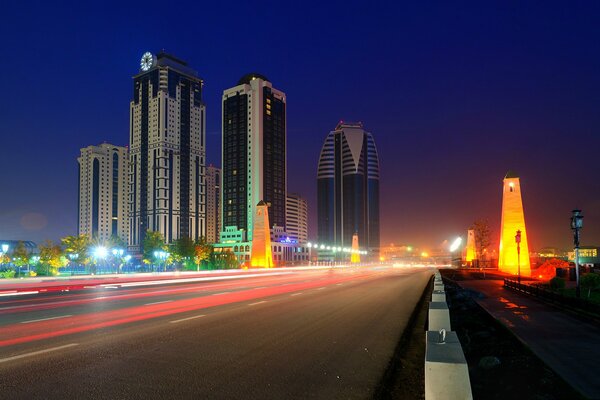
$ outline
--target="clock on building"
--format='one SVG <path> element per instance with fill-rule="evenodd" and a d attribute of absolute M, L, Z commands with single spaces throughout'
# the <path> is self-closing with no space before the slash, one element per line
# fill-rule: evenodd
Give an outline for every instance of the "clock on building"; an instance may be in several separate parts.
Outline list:
<path fill-rule="evenodd" d="M 143 54 L 143 55 L 140 62 L 140 66 L 142 71 L 147 71 L 153 66 L 154 66 L 156 60 L 155 56 L 151 53 L 147 52 Z"/>

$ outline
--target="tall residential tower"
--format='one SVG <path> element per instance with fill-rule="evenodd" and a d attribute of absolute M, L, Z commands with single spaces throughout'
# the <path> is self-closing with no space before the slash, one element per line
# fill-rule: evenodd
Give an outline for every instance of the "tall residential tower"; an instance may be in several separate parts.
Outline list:
<path fill-rule="evenodd" d="M 308 208 L 307 201 L 299 195 L 291 192 L 287 197 L 286 212 L 286 224 L 287 236 L 293 241 L 300 243 L 307 243 L 308 235 Z"/>
<path fill-rule="evenodd" d="M 348 123 L 340 122 L 334 131 L 330 132 L 325 141 L 320 154 L 317 176 L 318 218 L 318 242 L 344 247 L 351 247 L 353 240 L 353 236 L 356 232 L 361 247 L 377 252 L 380 244 L 379 233 L 379 163 L 377 149 L 372 135 L 364 130 L 362 123 Z"/>
<path fill-rule="evenodd" d="M 248 240 L 252 240 L 253 222 L 258 202 L 268 203 L 268 213 L 269 229 L 276 225 L 285 229 L 286 207 L 286 97 L 284 93 L 274 88 L 266 77 L 254 73 L 243 76 L 236 86 L 224 91 L 222 101 L 222 211 L 222 231 L 233 228 L 245 232 Z"/>
<path fill-rule="evenodd" d="M 157 56 L 146 52 L 141 59 L 139 75 L 134 76 L 133 99 L 130 104 L 130 229 L 129 244 L 133 250 L 139 250 L 147 230 L 160 232 L 168 243 L 183 237 L 195 239 L 206 235 L 205 180 L 205 106 L 202 100 L 203 80 L 185 62 L 161 51 Z"/>
<path fill-rule="evenodd" d="M 78 209 L 78 233 L 87 235 L 91 239 L 97 239 L 104 242 L 112 237 L 117 237 L 124 241 L 128 238 L 129 229 L 128 208 L 128 155 L 127 148 L 105 143 L 97 146 L 90 146 L 81 149 L 78 161 L 79 166 Z"/>
<path fill-rule="evenodd" d="M 207 228 L 206 239 L 208 243 L 219 243 L 221 213 L 220 212 L 221 171 L 222 169 L 212 166 L 212 164 L 206 168 L 206 199 L 207 221 Z"/>

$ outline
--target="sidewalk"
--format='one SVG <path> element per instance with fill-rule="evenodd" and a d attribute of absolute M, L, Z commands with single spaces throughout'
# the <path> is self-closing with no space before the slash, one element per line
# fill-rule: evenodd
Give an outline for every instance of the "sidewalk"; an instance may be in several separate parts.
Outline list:
<path fill-rule="evenodd" d="M 456 282 L 461 287 L 479 292 L 484 296 L 476 300 L 488 313 L 501 322 L 509 329 L 542 360 L 566 381 L 588 398 L 600 399 L 600 379 L 598 379 L 598 360 L 600 360 L 600 327 L 573 317 L 551 306 L 524 295 L 503 288 L 503 280 L 464 280 Z"/>

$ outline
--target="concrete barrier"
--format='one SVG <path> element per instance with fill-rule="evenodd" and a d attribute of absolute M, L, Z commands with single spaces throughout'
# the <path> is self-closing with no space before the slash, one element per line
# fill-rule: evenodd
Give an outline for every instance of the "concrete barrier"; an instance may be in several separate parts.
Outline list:
<path fill-rule="evenodd" d="M 447 331 L 451 331 L 450 319 L 449 310 L 446 301 L 432 301 L 429 305 L 428 319 L 429 323 L 428 326 L 430 331 L 438 331 L 444 329 Z"/>
<path fill-rule="evenodd" d="M 442 284 L 434 283 L 434 287 L 433 290 L 436 291 L 434 290 L 439 290 L 444 291 L 445 289 L 444 285 Z"/>
<path fill-rule="evenodd" d="M 444 291 L 442 290 L 434 290 L 432 293 L 432 297 L 431 301 L 434 302 L 446 302 L 446 296 Z"/>
<path fill-rule="evenodd" d="M 472 396 L 467 362 L 464 356 L 461 345 L 455 332 L 448 331 L 444 333 L 443 338 L 439 331 L 427 331 L 426 336 L 425 377 L 425 400 L 449 399 L 458 400 L 472 400 Z"/>

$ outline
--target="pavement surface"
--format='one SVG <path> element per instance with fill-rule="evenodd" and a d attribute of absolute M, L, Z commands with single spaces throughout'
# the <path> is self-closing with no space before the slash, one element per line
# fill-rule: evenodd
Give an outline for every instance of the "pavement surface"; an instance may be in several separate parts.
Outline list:
<path fill-rule="evenodd" d="M 503 288 L 503 280 L 465 280 L 456 282 L 464 288 L 480 292 L 484 297 L 475 299 L 484 309 L 508 328 L 541 359 L 567 382 L 588 398 L 600 399 L 600 379 L 598 379 L 597 365 L 600 358 L 600 327 L 592 323 L 588 323 L 533 298 Z"/>
<path fill-rule="evenodd" d="M 432 274 L 430 268 L 384 268 L 380 267 L 309 271 L 274 271 L 273 275 L 250 276 L 204 281 L 163 282 L 100 286 L 83 290 L 48 292 L 0 297 L 0 399 L 159 399 L 216 398 L 239 399 L 296 399 L 370 398 L 383 375 L 405 326 Z"/>

